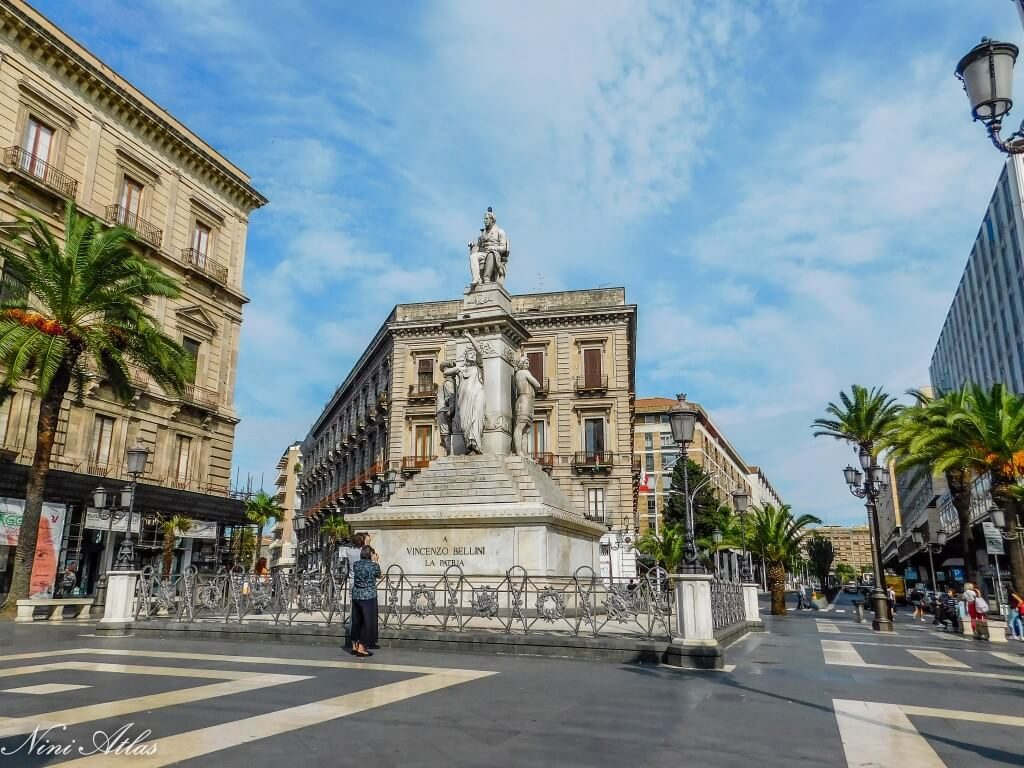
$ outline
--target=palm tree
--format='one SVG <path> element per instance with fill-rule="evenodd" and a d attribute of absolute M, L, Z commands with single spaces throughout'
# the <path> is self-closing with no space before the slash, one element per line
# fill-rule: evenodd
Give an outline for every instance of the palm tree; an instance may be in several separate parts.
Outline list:
<path fill-rule="evenodd" d="M 178 536 L 188 533 L 191 529 L 193 520 L 185 515 L 175 514 L 160 521 L 160 527 L 162 538 L 162 561 L 164 578 L 170 578 L 174 551 L 175 540 Z"/>
<path fill-rule="evenodd" d="M 794 518 L 791 507 L 785 504 L 777 508 L 767 503 L 761 506 L 752 508 L 753 513 L 751 546 L 762 552 L 767 572 L 768 586 L 771 593 L 771 614 L 776 615 L 786 614 L 785 595 L 785 566 L 799 556 L 800 546 L 807 534 L 806 530 L 809 526 L 821 524 L 821 520 L 811 515 L 804 514 Z"/>
<path fill-rule="evenodd" d="M 328 549 L 330 553 L 329 562 L 333 562 L 333 555 L 341 541 L 350 535 L 350 528 L 342 515 L 338 514 L 331 514 L 322 520 L 320 526 L 320 533 L 325 538 Z"/>
<path fill-rule="evenodd" d="M 1024 588 L 1024 547 L 1016 534 L 1021 504 L 1016 489 L 1019 479 L 1024 473 L 1024 396 L 1011 393 L 1000 383 L 995 383 L 987 390 L 975 384 L 969 385 L 962 407 L 949 412 L 943 422 L 936 421 L 926 436 L 910 446 L 911 453 L 922 455 L 937 473 L 960 467 L 975 476 L 989 474 L 991 496 L 1004 512 L 1006 533 L 1012 537 L 1007 544 L 1013 587 L 1019 595 Z"/>
<path fill-rule="evenodd" d="M 685 526 L 681 523 L 664 525 L 659 535 L 651 531 L 636 541 L 635 547 L 638 551 L 653 558 L 660 565 L 671 573 L 676 572 L 685 558 Z"/>
<path fill-rule="evenodd" d="M 857 575 L 857 569 L 849 563 L 841 562 L 835 565 L 835 574 L 841 585 L 844 585 L 854 580 Z"/>
<path fill-rule="evenodd" d="M 969 407 L 970 385 L 965 385 L 960 389 L 938 394 L 933 397 L 923 390 L 911 390 L 907 393 L 914 398 L 915 404 L 901 413 L 895 430 L 883 443 L 883 447 L 888 448 L 900 471 L 917 467 L 934 474 L 937 458 L 953 446 L 948 443 L 955 431 L 952 426 L 957 420 L 956 416 Z M 979 578 L 971 515 L 972 487 L 975 473 L 965 463 L 950 465 L 943 473 L 959 523 L 959 533 L 968 581 L 977 583 Z"/>
<path fill-rule="evenodd" d="M 245 501 L 245 516 L 258 527 L 256 559 L 260 559 L 262 547 L 262 533 L 271 520 L 278 522 L 284 520 L 284 510 L 277 503 L 274 497 L 261 489 Z"/>
<path fill-rule="evenodd" d="M 848 442 L 866 450 L 874 457 L 885 439 L 892 431 L 903 407 L 880 388 L 868 389 L 860 385 L 852 385 L 850 395 L 840 391 L 840 405 L 830 401 L 825 412 L 833 418 L 820 418 L 813 421 L 812 427 L 817 428 L 814 437 L 825 436 Z"/>
<path fill-rule="evenodd" d="M 178 297 L 178 282 L 140 256 L 134 231 L 122 226 L 108 227 L 90 216 L 80 215 L 72 202 L 65 209 L 63 245 L 40 217 L 26 211 L 17 214 L 11 248 L 0 248 L 7 269 L 24 286 L 20 294 L 0 300 L 0 368 L 4 368 L 3 384 L 11 388 L 31 375 L 40 401 L 36 432 L 36 449 L 28 475 L 23 516 L 10 591 L 2 612 L 13 615 L 18 599 L 27 598 L 44 490 L 62 403 L 72 387 L 81 394 L 88 369 L 97 369 L 117 397 L 127 401 L 132 395 L 130 364 L 142 369 L 167 392 L 179 393 L 192 378 L 194 367 L 191 357 L 169 336 L 161 332 L 155 319 L 146 312 L 145 301 L 154 297 Z"/>
<path fill-rule="evenodd" d="M 811 572 L 819 579 L 821 591 L 826 593 L 828 585 L 828 578 L 835 556 L 835 550 L 831 541 L 818 535 L 813 535 L 806 546 Z"/>

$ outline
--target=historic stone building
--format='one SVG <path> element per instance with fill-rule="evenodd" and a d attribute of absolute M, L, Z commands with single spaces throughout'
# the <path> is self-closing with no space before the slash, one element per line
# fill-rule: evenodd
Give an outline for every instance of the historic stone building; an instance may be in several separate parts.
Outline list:
<path fill-rule="evenodd" d="M 27 4 L 14 0 L 0 4 L 0 222 L 10 222 L 21 208 L 42 215 L 59 236 L 66 202 L 73 201 L 83 211 L 106 222 L 127 225 L 137 231 L 146 257 L 182 283 L 182 296 L 175 300 L 156 299 L 149 308 L 166 332 L 177 338 L 197 360 L 196 378 L 181 398 L 165 392 L 139 371 L 134 375 L 135 395 L 128 405 L 118 402 L 100 377 L 92 376 L 81 401 L 67 400 L 54 450 L 47 500 L 68 506 L 69 534 L 64 540 L 68 559 L 79 559 L 89 582 L 103 566 L 89 550 L 99 546 L 83 518 L 83 504 L 98 483 L 116 489 L 128 481 L 123 469 L 125 449 L 140 441 L 152 451 L 135 506 L 141 514 L 180 511 L 211 522 L 237 519 L 241 504 L 228 496 L 237 415 L 234 406 L 235 379 L 244 294 L 242 284 L 248 215 L 266 202 L 244 172 Z M 24 494 L 26 466 L 34 453 L 37 404 L 29 381 L 0 402 L 0 496 L 16 499 Z M 0 291 L 18 290 L 17 276 L 4 269 Z"/>
<path fill-rule="evenodd" d="M 635 409 L 635 455 L 646 483 L 639 488 L 641 532 L 659 530 L 671 485 L 673 469 L 679 457 L 679 450 L 673 438 L 669 421 L 669 411 L 678 401 L 667 397 L 638 398 Z M 731 505 L 733 490 L 740 488 L 750 495 L 750 504 L 770 503 L 777 506 L 781 505 L 781 498 L 760 468 L 748 465 L 702 406 L 691 402 L 699 414 L 694 432 L 694 440 L 688 449 L 688 457 L 710 473 L 712 490 L 720 500 Z"/>
<path fill-rule="evenodd" d="M 282 517 L 275 521 L 269 546 L 269 565 L 271 570 L 295 566 L 294 514 L 299 508 L 298 480 L 301 469 L 301 443 L 294 443 L 286 449 L 279 460 L 276 469 L 274 500 L 282 510 Z"/>
<path fill-rule="evenodd" d="M 512 315 L 530 334 L 523 348 L 534 376 L 540 384 L 529 451 L 587 517 L 605 524 L 610 532 L 601 540 L 602 568 L 618 576 L 634 574 L 635 564 L 631 543 L 639 527 L 635 503 L 632 412 L 635 389 L 636 307 L 626 303 L 625 289 L 614 288 L 512 296 Z M 303 442 L 304 467 L 300 486 L 303 512 L 310 522 L 299 539 L 298 567 L 317 567 L 324 547 L 314 521 L 326 509 L 340 510 L 358 530 L 358 512 L 376 503 L 386 491 L 387 472 L 394 469 L 398 482 L 409 478 L 443 454 L 436 421 L 436 394 L 442 379 L 441 362 L 455 359 L 455 340 L 446 335 L 441 324 L 457 319 L 462 300 L 397 305 L 322 411 Z"/>
<path fill-rule="evenodd" d="M 846 527 L 834 525 L 825 525 L 811 530 L 813 534 L 829 540 L 833 545 L 835 552 L 834 564 L 847 563 L 861 570 L 872 571 L 871 539 L 868 526 L 854 526 Z"/>

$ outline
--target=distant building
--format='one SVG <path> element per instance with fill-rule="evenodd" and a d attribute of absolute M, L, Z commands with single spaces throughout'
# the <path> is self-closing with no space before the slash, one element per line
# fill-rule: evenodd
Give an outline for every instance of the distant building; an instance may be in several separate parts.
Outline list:
<path fill-rule="evenodd" d="M 602 570 L 617 577 L 636 575 L 632 543 L 640 525 L 635 510 L 632 407 L 635 396 L 636 307 L 627 303 L 624 288 L 610 288 L 512 296 L 512 315 L 531 334 L 524 347 L 532 373 L 540 383 L 531 440 L 531 455 L 550 473 L 586 517 L 606 525 L 609 532 L 601 540 Z M 436 393 L 441 380 L 440 362 L 455 359 L 455 340 L 446 334 L 442 324 L 455 319 L 464 304 L 459 300 L 396 305 L 313 424 L 302 444 L 303 466 L 299 489 L 302 511 L 308 522 L 299 537 L 297 564 L 299 568 L 319 568 L 325 549 L 316 523 L 324 509 L 340 509 L 350 524 L 358 529 L 358 513 L 379 502 L 379 483 L 392 468 L 408 479 L 443 453 L 436 425 Z"/>
<path fill-rule="evenodd" d="M 286 448 L 277 465 L 274 500 L 283 511 L 282 519 L 276 521 L 272 531 L 272 538 L 269 548 L 269 565 L 272 570 L 279 568 L 295 566 L 295 551 L 294 514 L 299 508 L 298 479 L 301 468 L 301 444 L 297 442 Z"/>
<path fill-rule="evenodd" d="M 1024 157 L 1015 154 L 1007 159 L 987 208 L 932 356 L 929 373 L 932 384 L 938 390 L 958 389 L 965 382 L 972 381 L 986 387 L 995 382 L 1001 382 L 1014 392 L 1024 393 L 1024 244 L 1024 218 L 1020 201 L 1024 198 Z"/>
<path fill-rule="evenodd" d="M 871 540 L 868 526 L 856 526 L 846 527 L 834 525 L 827 525 L 811 529 L 811 533 L 823 537 L 831 542 L 835 550 L 834 564 L 847 563 L 859 569 L 867 571 L 872 571 L 872 563 Z"/>
<path fill-rule="evenodd" d="M 675 398 L 638 398 L 635 408 L 635 458 L 647 485 L 639 485 L 638 500 L 642 532 L 659 529 L 662 522 L 674 467 L 679 457 L 679 451 L 673 439 L 669 419 L 669 410 L 678 402 Z M 762 471 L 757 466 L 749 467 L 701 405 L 690 402 L 699 412 L 693 441 L 688 450 L 688 457 L 707 471 L 711 477 L 712 488 L 719 499 L 731 505 L 733 490 L 741 488 L 750 495 L 750 504 L 769 503 L 781 505 L 781 499 Z"/>

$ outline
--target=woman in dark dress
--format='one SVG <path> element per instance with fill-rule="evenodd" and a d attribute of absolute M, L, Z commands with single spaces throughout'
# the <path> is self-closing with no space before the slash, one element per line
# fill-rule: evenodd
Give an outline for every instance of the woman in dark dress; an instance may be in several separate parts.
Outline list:
<path fill-rule="evenodd" d="M 352 653 L 359 657 L 373 656 L 367 648 L 376 646 L 378 637 L 378 615 L 377 582 L 381 575 L 377 554 L 368 544 L 361 548 L 360 559 L 352 566 L 352 620 L 351 631 Z"/>

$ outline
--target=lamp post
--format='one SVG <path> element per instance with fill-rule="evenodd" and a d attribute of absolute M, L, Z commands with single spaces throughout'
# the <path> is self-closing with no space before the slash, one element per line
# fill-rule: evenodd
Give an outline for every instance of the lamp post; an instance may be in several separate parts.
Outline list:
<path fill-rule="evenodd" d="M 746 540 L 746 525 L 745 518 L 747 513 L 750 497 L 748 493 L 741 488 L 737 488 L 732 493 L 735 511 L 740 518 L 742 543 L 742 547 L 744 555 L 741 568 L 741 580 L 749 583 L 752 579 L 752 564 L 750 558 L 750 553 L 747 549 Z"/>
<path fill-rule="evenodd" d="M 1006 520 L 1006 516 L 1003 509 L 994 504 L 990 507 L 989 512 L 993 523 L 998 530 L 1002 539 L 1009 542 L 1014 541 L 1019 542 L 1020 546 L 1024 547 L 1024 529 L 1021 528 L 1019 519 L 1013 519 L 1014 524 L 1013 531 L 1009 532 L 1005 530 Z M 1002 606 L 1002 602 L 1000 592 L 1002 588 L 1002 579 L 999 570 L 998 555 L 994 559 L 996 570 L 996 596 Z M 1012 575 L 1013 562 L 1011 559 L 1011 579 Z"/>
<path fill-rule="evenodd" d="M 860 445 L 858 456 L 862 471 L 848 465 L 843 472 L 850 491 L 855 497 L 864 499 L 871 528 L 873 566 L 875 573 L 875 584 L 870 596 L 875 617 L 871 627 L 876 631 L 893 632 L 893 624 L 886 592 L 881 586 L 884 580 L 877 512 L 877 503 L 878 495 L 889 486 L 886 469 L 878 464 L 869 444 Z"/>
<path fill-rule="evenodd" d="M 126 451 L 127 472 L 131 476 L 132 480 L 127 492 L 128 497 L 127 529 L 118 554 L 115 570 L 132 570 L 134 563 L 134 542 L 132 538 L 132 520 L 138 477 L 144 472 L 150 451 L 140 442 L 135 447 Z M 122 492 L 122 504 L 124 495 Z"/>
<path fill-rule="evenodd" d="M 928 554 L 931 580 L 931 586 L 933 591 L 937 591 L 937 583 L 934 564 L 934 553 L 940 551 L 944 548 L 949 534 L 943 529 L 937 530 L 935 541 L 931 541 L 930 530 L 926 528 L 927 534 L 920 529 L 913 530 L 911 534 L 914 543 L 921 549 L 927 549 Z"/>
<path fill-rule="evenodd" d="M 685 400 L 685 394 L 677 394 L 677 402 L 669 411 L 670 425 L 674 441 L 680 449 L 680 459 L 683 463 L 684 497 L 686 520 L 686 527 L 684 549 L 684 559 L 679 568 L 680 572 L 697 573 L 704 572 L 696 547 L 693 510 L 689 491 L 688 460 L 687 453 L 689 445 L 693 440 L 698 411 Z"/>

